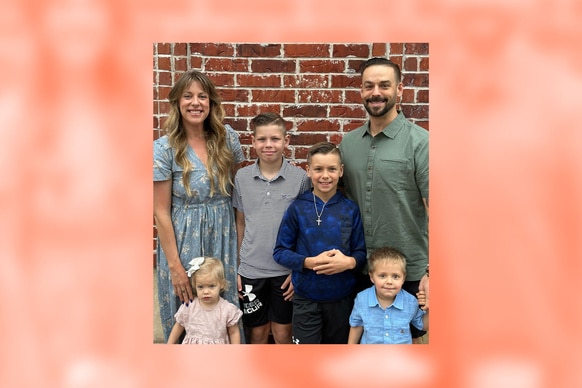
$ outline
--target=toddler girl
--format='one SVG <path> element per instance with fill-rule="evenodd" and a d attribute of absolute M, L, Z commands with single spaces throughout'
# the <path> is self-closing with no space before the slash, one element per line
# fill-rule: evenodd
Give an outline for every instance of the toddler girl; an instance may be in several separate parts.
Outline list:
<path fill-rule="evenodd" d="M 243 312 L 232 303 L 226 301 L 220 296 L 227 286 L 222 262 L 217 259 L 209 257 L 197 257 L 190 261 L 190 267 L 187 272 L 196 298 L 191 303 L 182 304 L 175 315 L 176 322 L 169 336 L 168 344 L 177 343 L 185 329 L 186 334 L 182 344 L 241 344 L 241 339 L 238 324 Z"/>

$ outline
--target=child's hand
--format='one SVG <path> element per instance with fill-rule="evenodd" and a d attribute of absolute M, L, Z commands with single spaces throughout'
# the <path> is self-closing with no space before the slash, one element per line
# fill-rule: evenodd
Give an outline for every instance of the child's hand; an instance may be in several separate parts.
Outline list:
<path fill-rule="evenodd" d="M 286 301 L 291 301 L 294 295 L 294 289 L 293 285 L 291 281 L 291 275 L 290 273 L 284 282 L 281 287 L 281 289 L 286 289 L 283 294 L 284 300 Z"/>
<path fill-rule="evenodd" d="M 356 262 L 353 257 L 349 257 L 343 254 L 339 249 L 333 249 L 328 251 L 323 252 L 315 258 L 317 259 L 316 264 L 313 269 L 317 274 L 321 274 L 330 275 L 343 272 L 351 269 L 355 268 Z"/>
<path fill-rule="evenodd" d="M 416 295 L 418 300 L 419 306 L 422 310 L 427 311 L 429 310 L 429 306 L 428 299 L 427 295 L 425 291 L 419 291 Z"/>

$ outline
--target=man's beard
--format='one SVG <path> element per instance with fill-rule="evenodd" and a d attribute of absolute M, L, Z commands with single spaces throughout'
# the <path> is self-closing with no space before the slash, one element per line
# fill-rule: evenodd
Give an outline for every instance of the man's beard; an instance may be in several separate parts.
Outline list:
<path fill-rule="evenodd" d="M 369 99 L 365 100 L 364 106 L 369 115 L 375 117 L 381 117 L 385 115 L 394 107 L 396 103 L 396 99 L 381 98 L 383 99 Z M 371 108 L 369 105 L 370 102 L 385 102 L 384 108 Z"/>

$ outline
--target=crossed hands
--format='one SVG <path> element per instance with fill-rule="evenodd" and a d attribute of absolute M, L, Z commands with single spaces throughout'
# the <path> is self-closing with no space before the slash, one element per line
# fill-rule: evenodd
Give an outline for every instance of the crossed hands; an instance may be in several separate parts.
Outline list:
<path fill-rule="evenodd" d="M 314 257 L 310 257 L 306 258 L 304 266 L 309 269 L 313 270 L 318 274 L 331 275 L 355 268 L 356 266 L 356 262 L 355 258 L 344 255 L 339 249 L 334 249 L 325 251 Z"/>

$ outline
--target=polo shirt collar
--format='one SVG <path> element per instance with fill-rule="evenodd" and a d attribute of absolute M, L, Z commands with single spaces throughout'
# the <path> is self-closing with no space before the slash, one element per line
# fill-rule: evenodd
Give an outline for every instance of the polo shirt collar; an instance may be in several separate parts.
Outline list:
<path fill-rule="evenodd" d="M 285 178 L 285 175 L 288 168 L 288 162 L 287 162 L 285 157 L 283 155 L 283 162 L 281 168 L 278 173 L 272 180 L 273 181 L 279 178 L 280 177 Z M 252 176 L 258 178 L 262 177 L 261 176 L 261 172 L 259 166 L 259 162 L 261 161 L 257 158 L 255 162 L 252 166 Z"/>

